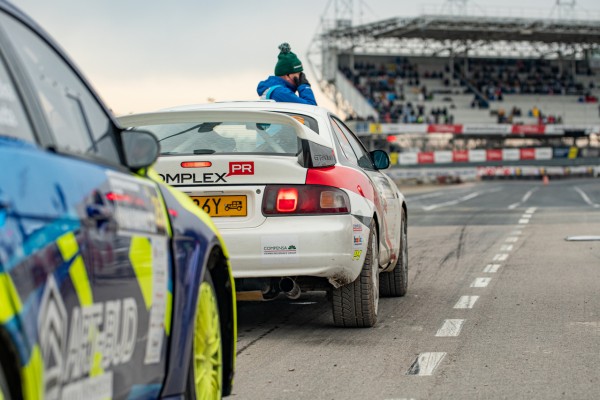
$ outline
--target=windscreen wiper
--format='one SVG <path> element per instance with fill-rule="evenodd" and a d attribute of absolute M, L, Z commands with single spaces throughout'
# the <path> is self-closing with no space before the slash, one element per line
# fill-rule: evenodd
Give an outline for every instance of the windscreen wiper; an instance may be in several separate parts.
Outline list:
<path fill-rule="evenodd" d="M 184 130 L 165 137 L 159 140 L 159 142 L 161 142 L 165 140 L 181 134 L 186 133 L 192 130 L 201 128 L 204 124 L 205 123 L 201 123 L 193 126 L 189 128 Z"/>

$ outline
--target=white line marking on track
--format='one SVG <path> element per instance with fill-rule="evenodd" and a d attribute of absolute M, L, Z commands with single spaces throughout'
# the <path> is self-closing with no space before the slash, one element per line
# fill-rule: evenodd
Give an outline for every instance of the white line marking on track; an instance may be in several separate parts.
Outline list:
<path fill-rule="evenodd" d="M 583 190 L 576 186 L 574 186 L 574 188 L 580 195 L 587 204 L 595 208 L 596 208 L 600 207 L 600 205 L 592 201 Z"/>
<path fill-rule="evenodd" d="M 413 196 L 405 196 L 408 197 L 406 198 L 411 200 L 429 198 L 436 197 L 440 196 L 444 194 L 444 192 L 433 192 L 435 193 L 431 193 Z"/>
<path fill-rule="evenodd" d="M 431 376 L 446 354 L 445 352 L 425 352 L 419 354 L 416 360 L 415 360 L 406 374 L 409 375 L 427 376 Z"/>
<path fill-rule="evenodd" d="M 474 304 L 478 300 L 479 296 L 461 296 L 461 297 L 454 307 L 456 309 L 469 309 L 473 308 Z"/>
<path fill-rule="evenodd" d="M 532 214 L 528 214 L 526 213 L 522 215 L 521 218 L 530 219 L 532 216 Z"/>
<path fill-rule="evenodd" d="M 519 202 L 512 204 L 507 207 L 510 209 L 514 209 L 516 208 L 527 201 L 530 197 L 538 188 L 533 188 L 527 192 Z"/>
<path fill-rule="evenodd" d="M 493 257 L 493 261 L 506 261 L 507 257 L 508 259 L 508 254 L 502 253 L 498 254 L 497 254 Z"/>
<path fill-rule="evenodd" d="M 518 223 L 521 224 L 527 224 L 529 223 L 529 219 L 520 219 Z"/>
<path fill-rule="evenodd" d="M 440 327 L 435 336 L 438 337 L 455 337 L 459 335 L 463 325 L 465 321 L 464 319 L 446 319 L 441 327 Z"/>
<path fill-rule="evenodd" d="M 505 242 L 512 243 L 513 243 L 517 242 L 519 238 L 515 236 L 510 237 L 506 238 Z"/>
<path fill-rule="evenodd" d="M 487 277 L 478 277 L 471 283 L 470 287 L 475 288 L 482 288 L 487 287 L 491 280 L 491 278 Z"/>
<path fill-rule="evenodd" d="M 421 208 L 425 211 L 429 211 L 438 208 L 453 205 L 459 204 L 460 203 L 474 198 L 477 197 L 483 193 L 478 192 L 474 192 L 455 200 L 450 201 L 442 203 L 435 204 Z"/>
<path fill-rule="evenodd" d="M 503 251 L 508 252 L 512 251 L 513 247 L 513 245 L 501 245 L 500 251 Z"/>
<path fill-rule="evenodd" d="M 531 214 L 532 214 L 538 209 L 535 207 L 530 207 L 532 208 L 528 208 L 525 212 Z"/>
<path fill-rule="evenodd" d="M 500 267 L 502 265 L 498 264 L 489 264 L 484 268 L 483 272 L 488 273 L 496 273 Z"/>

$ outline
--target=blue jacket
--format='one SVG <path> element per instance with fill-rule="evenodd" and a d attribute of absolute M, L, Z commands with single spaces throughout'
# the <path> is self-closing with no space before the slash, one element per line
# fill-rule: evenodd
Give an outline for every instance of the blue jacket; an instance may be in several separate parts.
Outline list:
<path fill-rule="evenodd" d="M 305 84 L 301 85 L 297 88 L 280 77 L 276 76 L 270 76 L 265 80 L 260 82 L 257 87 L 257 94 L 263 99 L 271 99 L 280 102 L 290 102 L 313 105 L 317 105 L 313 92 L 310 86 Z M 298 95 L 295 94 L 296 90 L 298 91 Z"/>

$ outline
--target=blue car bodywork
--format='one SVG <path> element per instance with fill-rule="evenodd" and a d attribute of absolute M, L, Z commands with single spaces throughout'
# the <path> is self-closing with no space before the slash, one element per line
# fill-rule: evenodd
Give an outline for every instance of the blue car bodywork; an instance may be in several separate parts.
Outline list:
<path fill-rule="evenodd" d="M 155 179 L 143 169 L 134 173 L 123 163 L 99 162 L 92 158 L 66 154 L 52 147 L 53 136 L 42 129 L 35 131 L 43 122 L 35 108 L 36 99 L 17 72 L 13 72 L 5 83 L 0 77 L 0 255 L 0 363 L 13 396 L 29 399 L 108 398 L 133 399 L 183 396 L 188 381 L 198 290 L 205 274 L 210 274 L 218 300 L 223 344 L 223 394 L 231 392 L 235 359 L 236 322 L 235 291 L 225 247 L 208 216 L 198 209 L 190 199 Z M 22 104 L 35 133 L 32 141 L 4 134 L 3 127 L 10 123 L 11 102 Z M 0 14 L 17 20 L 40 36 L 68 61 L 66 57 L 34 23 L 9 4 L 0 0 Z M 0 61 L 10 71 L 16 71 L 0 30 L 0 40 L 3 46 Z M 119 144 L 120 128 L 108 117 L 112 124 L 109 130 Z M 16 91 L 7 96 L 6 87 Z"/>

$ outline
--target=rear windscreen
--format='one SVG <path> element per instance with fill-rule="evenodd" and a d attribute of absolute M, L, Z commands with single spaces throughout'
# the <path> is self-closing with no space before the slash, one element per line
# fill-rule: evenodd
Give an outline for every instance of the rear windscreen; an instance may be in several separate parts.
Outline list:
<path fill-rule="evenodd" d="M 135 128 L 152 132 L 159 140 L 161 147 L 161 155 L 180 155 L 201 154 L 232 153 L 290 155 L 299 155 L 301 145 L 293 127 L 289 125 L 268 123 L 244 122 L 227 122 L 211 122 L 167 124 L 140 126 Z"/>

